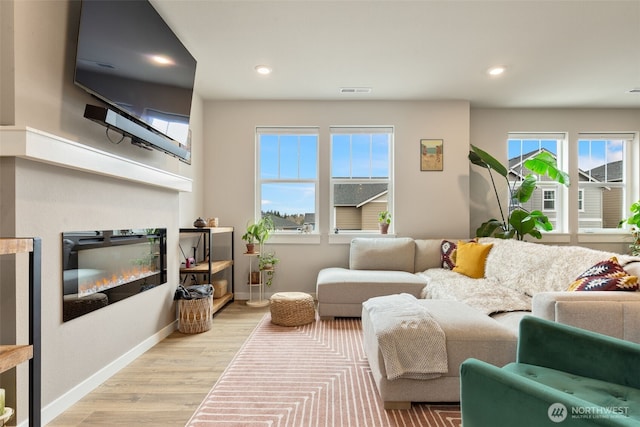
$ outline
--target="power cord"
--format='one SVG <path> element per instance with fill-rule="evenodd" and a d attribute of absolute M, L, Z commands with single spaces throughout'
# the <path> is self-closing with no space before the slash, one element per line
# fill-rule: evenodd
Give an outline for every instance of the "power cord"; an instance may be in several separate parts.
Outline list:
<path fill-rule="evenodd" d="M 109 134 L 109 131 L 112 130 L 110 126 L 107 126 L 105 132 L 106 138 L 113 144 L 117 145 L 121 143 L 125 138 L 126 137 L 124 133 L 121 133 L 121 137 L 119 141 L 116 141 L 118 142 L 112 140 Z"/>

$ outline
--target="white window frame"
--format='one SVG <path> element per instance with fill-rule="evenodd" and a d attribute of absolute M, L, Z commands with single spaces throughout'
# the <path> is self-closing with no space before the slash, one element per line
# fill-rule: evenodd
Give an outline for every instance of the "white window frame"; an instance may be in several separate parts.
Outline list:
<path fill-rule="evenodd" d="M 542 195 L 542 211 L 549 212 L 556 212 L 556 208 L 557 192 L 555 188 L 547 188 L 541 187 Z M 549 201 L 553 203 L 553 207 L 551 208 L 547 208 L 545 203 Z M 552 198 L 548 198 L 546 197 L 546 193 L 550 193 L 552 194 Z"/>
<path fill-rule="evenodd" d="M 336 234 L 335 230 L 334 188 L 335 184 L 342 183 L 356 184 L 359 183 L 387 183 L 387 210 L 390 212 L 392 220 L 388 232 L 388 236 L 393 236 L 395 231 L 395 225 L 396 219 L 393 200 L 394 174 L 394 140 L 395 130 L 394 126 L 330 126 L 329 189 L 329 234 L 332 242 L 341 242 L 340 236 L 350 239 L 354 236 L 372 235 L 381 236 L 380 233 L 370 230 L 340 230 Z M 382 179 L 333 178 L 333 135 L 338 134 L 357 134 L 355 133 L 363 134 L 384 133 L 389 135 L 388 160 L 388 178 Z"/>
<path fill-rule="evenodd" d="M 555 182 L 539 180 L 537 184 L 541 191 L 548 191 L 553 190 L 555 193 L 555 206 L 553 210 L 544 209 L 543 192 L 541 202 L 541 211 L 552 212 L 556 212 L 555 223 L 554 229 L 550 232 L 543 233 L 543 238 L 550 236 L 565 234 L 569 233 L 569 211 L 568 207 L 569 192 L 567 187 L 561 184 Z M 558 168 L 564 171 L 569 171 L 568 152 L 568 137 L 566 132 L 509 132 L 507 142 L 512 139 L 521 140 L 556 140 L 556 161 Z M 553 184 L 553 188 L 548 187 Z"/>
<path fill-rule="evenodd" d="M 583 212 L 585 211 L 584 204 L 584 189 L 580 188 L 578 190 L 578 201 L 577 199 L 578 205 L 578 212 Z"/>
<path fill-rule="evenodd" d="M 320 230 L 320 214 L 319 185 L 320 179 L 319 156 L 320 134 L 318 127 L 306 126 L 278 127 L 264 126 L 257 126 L 255 133 L 255 185 L 254 218 L 259 219 L 262 214 L 262 184 L 277 183 L 310 183 L 314 185 L 315 191 L 315 210 L 314 214 L 315 228 L 310 232 L 278 230 L 271 235 L 268 243 L 319 243 Z M 313 135 L 317 138 L 316 149 L 316 175 L 314 179 L 308 178 L 300 178 L 296 179 L 290 178 L 283 179 L 277 178 L 262 179 L 260 135 Z"/>
<path fill-rule="evenodd" d="M 638 136 L 638 132 L 579 132 L 576 141 L 576 147 L 581 140 L 624 140 L 625 142 L 623 153 L 623 183 L 607 183 L 607 187 L 613 187 L 622 188 L 623 201 L 622 206 L 623 212 L 622 217 L 624 218 L 630 214 L 629 208 L 633 202 L 638 200 L 640 193 L 640 185 L 638 176 L 640 173 L 640 152 Z M 607 235 L 613 235 L 628 234 L 628 228 L 598 228 L 594 227 L 588 228 L 581 228 L 576 224 L 579 238 L 579 242 L 593 242 L 608 241 Z M 596 183 L 582 182 L 581 184 L 586 187 L 601 187 L 603 183 Z M 576 169 L 579 167 L 576 160 Z"/>

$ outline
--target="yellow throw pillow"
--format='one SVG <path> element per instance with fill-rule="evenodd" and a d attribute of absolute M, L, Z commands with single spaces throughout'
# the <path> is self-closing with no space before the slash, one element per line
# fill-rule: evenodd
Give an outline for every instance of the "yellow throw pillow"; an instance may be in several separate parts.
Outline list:
<path fill-rule="evenodd" d="M 452 271 L 477 279 L 484 277 L 486 259 L 493 245 L 494 244 L 482 244 L 474 242 L 470 242 L 458 241 L 457 248 L 456 264 Z"/>

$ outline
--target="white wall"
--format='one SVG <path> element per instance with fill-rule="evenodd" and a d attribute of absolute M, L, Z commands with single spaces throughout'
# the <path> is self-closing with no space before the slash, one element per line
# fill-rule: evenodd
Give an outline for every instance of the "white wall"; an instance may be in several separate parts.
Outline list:
<path fill-rule="evenodd" d="M 204 120 L 206 140 L 204 149 L 205 163 L 205 216 L 219 216 L 222 225 L 236 226 L 236 292 L 243 296 L 247 291 L 245 278 L 248 271 L 248 260 L 242 256 L 244 245 L 240 238 L 254 211 L 255 126 L 318 126 L 320 130 L 320 201 L 319 223 L 322 234 L 320 244 L 277 244 L 271 245 L 281 260 L 272 287 L 266 292 L 293 291 L 315 292 L 315 281 L 319 269 L 329 266 L 347 266 L 348 244 L 329 244 L 327 234 L 329 226 L 328 182 L 329 166 L 329 125 L 395 125 L 395 209 L 394 222 L 396 233 L 401 236 L 424 237 L 467 237 L 469 228 L 468 185 L 469 104 L 465 102 L 376 102 L 356 101 L 334 102 L 257 101 L 235 102 L 207 102 L 205 104 Z M 444 139 L 444 170 L 440 172 L 420 172 L 420 151 L 419 140 L 426 138 Z"/>
<path fill-rule="evenodd" d="M 197 217 L 202 216 L 204 211 L 203 204 L 203 196 L 205 188 L 204 183 L 204 164 L 205 166 L 203 151 L 204 132 L 202 119 L 204 104 L 201 98 L 195 93 L 192 105 L 190 126 L 192 142 L 192 160 L 190 165 L 178 161 L 179 167 L 177 172 L 179 175 L 191 178 L 193 182 L 192 192 L 180 192 L 179 197 L 179 223 L 180 227 L 192 227 L 194 221 Z"/>
<path fill-rule="evenodd" d="M 105 128 L 82 117 L 85 104 L 97 102 L 72 82 L 80 2 L 63 0 L 31 1 L 2 0 L 3 49 L 0 55 L 3 88 L 1 105 L 14 107 L 3 111 L 2 125 L 28 126 L 196 180 L 193 193 L 179 194 L 174 191 L 115 178 L 109 178 L 21 159 L 3 158 L 0 162 L 0 198 L 0 236 L 40 236 L 43 240 L 42 378 L 43 420 L 47 421 L 105 378 L 104 368 L 126 358 L 144 343 L 151 341 L 175 326 L 175 305 L 172 299 L 179 277 L 178 227 L 192 225 L 193 217 L 202 211 L 202 125 L 203 103 L 197 96 L 193 101 L 192 136 L 194 163 L 190 166 L 160 152 L 143 150 L 126 142 L 116 146 L 105 139 Z M 62 231 L 131 228 L 168 227 L 168 284 L 146 292 L 66 323 L 62 323 L 61 236 Z M 19 378 L 20 398 L 26 406 L 26 377 Z M 25 313 L 26 295 L 18 294 L 18 310 Z M 16 79 L 6 78 L 5 71 L 12 69 L 4 64 L 14 64 Z M 26 413 L 23 406 L 19 420 L 24 420 Z M 2 318 L 2 325 L 10 322 Z M 25 318 L 18 322 L 24 326 Z"/>
<path fill-rule="evenodd" d="M 579 132 L 611 132 L 615 131 L 632 132 L 640 132 L 640 109 L 471 109 L 471 143 L 489 152 L 505 165 L 507 161 L 507 133 L 512 132 L 567 132 L 569 140 L 569 159 L 577 159 L 577 137 Z M 491 217 L 498 217 L 499 213 L 487 171 L 473 166 L 470 171 L 470 233 L 474 234 L 477 227 Z M 580 236 L 577 232 L 577 213 L 569 218 L 570 233 L 556 240 L 563 243 L 578 244 L 598 249 L 626 253 L 628 245 L 621 236 Z M 569 190 L 569 202 L 577 206 L 578 185 L 570 185 Z M 578 182 L 577 169 L 574 163 L 570 177 L 572 182 Z M 635 198 L 638 199 L 638 176 L 634 184 Z M 545 235 L 544 241 L 552 240 L 550 235 Z M 634 150 L 637 159 L 639 153 L 637 145 Z"/>
<path fill-rule="evenodd" d="M 176 320 L 172 297 L 177 283 L 178 270 L 175 262 L 168 264 L 168 283 L 68 322 L 62 323 L 62 272 L 61 233 L 65 231 L 163 227 L 168 227 L 168 243 L 177 242 L 177 192 L 131 183 L 124 185 L 117 179 L 103 177 L 19 159 L 16 163 L 16 235 L 21 236 L 38 236 L 42 238 L 43 249 L 42 264 L 42 367 L 43 405 L 47 405 Z M 175 261 L 175 249 L 171 257 Z"/>

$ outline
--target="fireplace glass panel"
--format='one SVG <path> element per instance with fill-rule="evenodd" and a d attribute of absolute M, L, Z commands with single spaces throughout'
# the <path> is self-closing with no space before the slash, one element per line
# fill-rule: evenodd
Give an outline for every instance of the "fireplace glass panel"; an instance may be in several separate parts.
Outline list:
<path fill-rule="evenodd" d="M 166 283 L 166 228 L 160 229 L 138 229 L 64 232 L 62 236 L 63 266 L 63 320 L 68 321 L 160 285 Z"/>

